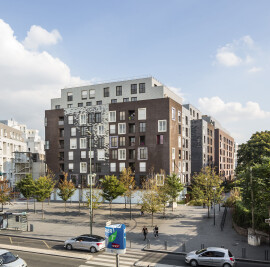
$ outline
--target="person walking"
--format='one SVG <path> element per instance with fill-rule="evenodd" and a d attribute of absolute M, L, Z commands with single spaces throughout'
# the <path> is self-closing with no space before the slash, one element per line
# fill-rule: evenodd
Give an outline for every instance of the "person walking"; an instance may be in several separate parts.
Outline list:
<path fill-rule="evenodd" d="M 157 237 L 158 237 L 158 228 L 157 224 L 154 228 L 154 236 Z"/>
<path fill-rule="evenodd" d="M 145 242 L 148 232 L 148 230 L 146 226 L 144 226 L 142 230 L 144 236 L 144 240 Z"/>

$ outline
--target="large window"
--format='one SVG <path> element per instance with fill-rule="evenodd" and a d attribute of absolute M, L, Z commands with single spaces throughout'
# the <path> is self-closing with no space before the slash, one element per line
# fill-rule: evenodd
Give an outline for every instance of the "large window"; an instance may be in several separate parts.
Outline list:
<path fill-rule="evenodd" d="M 95 117 L 94 113 L 89 113 L 88 116 L 88 122 L 90 123 L 94 123 L 95 121 Z"/>
<path fill-rule="evenodd" d="M 125 137 L 119 137 L 119 146 L 125 146 Z"/>
<path fill-rule="evenodd" d="M 73 163 L 69 163 L 68 166 L 69 172 L 72 172 L 74 168 L 74 164 Z"/>
<path fill-rule="evenodd" d="M 119 112 L 120 120 L 125 120 L 125 111 L 121 111 Z"/>
<path fill-rule="evenodd" d="M 110 172 L 116 172 L 116 163 L 110 163 Z"/>
<path fill-rule="evenodd" d="M 86 149 L 87 147 L 87 142 L 86 138 L 80 138 L 80 149 Z"/>
<path fill-rule="evenodd" d="M 172 160 L 175 160 L 175 148 L 172 148 Z"/>
<path fill-rule="evenodd" d="M 118 160 L 126 160 L 126 149 L 118 149 Z"/>
<path fill-rule="evenodd" d="M 104 161 L 105 159 L 105 153 L 104 149 L 98 149 L 97 152 L 98 161 Z"/>
<path fill-rule="evenodd" d="M 140 123 L 139 126 L 139 132 L 145 132 L 146 130 L 146 123 L 144 122 L 142 123 Z"/>
<path fill-rule="evenodd" d="M 87 173 L 87 163 L 85 162 L 80 162 L 80 173 Z"/>
<path fill-rule="evenodd" d="M 100 100 L 101 101 L 96 101 L 96 105 L 102 105 L 102 101 Z"/>
<path fill-rule="evenodd" d="M 146 172 L 146 162 L 140 162 L 139 164 L 140 168 L 140 172 Z"/>
<path fill-rule="evenodd" d="M 77 149 L 77 139 L 75 138 L 71 138 L 70 141 L 70 149 Z"/>
<path fill-rule="evenodd" d="M 79 118 L 80 122 L 80 125 L 82 125 L 86 124 L 86 115 L 84 112 L 82 115 L 81 113 Z"/>
<path fill-rule="evenodd" d="M 139 93 L 145 93 L 145 83 L 140 83 L 139 86 Z"/>
<path fill-rule="evenodd" d="M 146 120 L 146 108 L 139 108 L 138 111 L 138 120 Z"/>
<path fill-rule="evenodd" d="M 167 130 L 167 121 L 165 120 L 158 120 L 158 132 L 166 132 Z"/>
<path fill-rule="evenodd" d="M 95 89 L 90 89 L 89 92 L 89 98 L 95 98 Z"/>
<path fill-rule="evenodd" d="M 67 94 L 67 101 L 73 101 L 73 93 L 69 92 Z"/>
<path fill-rule="evenodd" d="M 119 171 L 122 172 L 125 168 L 125 164 L 126 163 L 122 162 L 120 163 L 119 164 Z"/>
<path fill-rule="evenodd" d="M 82 90 L 81 92 L 81 96 L 82 100 L 87 99 L 87 91 L 86 90 Z"/>
<path fill-rule="evenodd" d="M 116 126 L 117 125 L 114 124 L 110 125 L 110 134 L 116 134 Z"/>
<path fill-rule="evenodd" d="M 143 160 L 147 159 L 147 148 L 146 147 L 142 148 L 140 148 L 142 147 L 138 148 L 138 156 L 139 160 Z"/>
<path fill-rule="evenodd" d="M 73 115 L 69 115 L 68 118 L 68 124 L 73 124 Z"/>
<path fill-rule="evenodd" d="M 116 86 L 116 96 L 122 96 L 122 86 Z"/>
<path fill-rule="evenodd" d="M 109 87 L 105 88 L 104 89 L 104 97 L 109 97 Z"/>
<path fill-rule="evenodd" d="M 71 130 L 71 136 L 76 136 L 76 127 L 72 127 Z"/>
<path fill-rule="evenodd" d="M 113 159 L 117 159 L 117 154 L 118 156 L 117 150 L 111 150 L 111 158 Z"/>
<path fill-rule="evenodd" d="M 116 136 L 110 136 L 110 148 L 117 148 L 118 146 L 118 137 Z"/>
<path fill-rule="evenodd" d="M 123 102 L 129 102 L 129 98 L 123 98 Z"/>
<path fill-rule="evenodd" d="M 164 139 L 164 136 L 162 135 L 157 135 L 157 144 L 163 144 L 164 140 L 163 142 Z"/>
<path fill-rule="evenodd" d="M 97 134 L 100 135 L 104 135 L 105 133 L 104 125 L 98 125 L 98 129 Z"/>
<path fill-rule="evenodd" d="M 80 157 L 81 159 L 85 159 L 86 157 L 86 151 L 81 151 L 80 153 Z"/>
<path fill-rule="evenodd" d="M 69 160 L 73 160 L 74 159 L 74 155 L 73 151 L 69 151 L 68 154 L 68 158 Z"/>
<path fill-rule="evenodd" d="M 176 113 L 175 108 L 172 108 L 172 120 L 175 120 Z"/>
<path fill-rule="evenodd" d="M 126 134 L 126 123 L 118 123 L 118 134 Z"/>
<path fill-rule="evenodd" d="M 115 122 L 116 120 L 116 111 L 110 111 L 109 114 L 109 122 Z"/>
<path fill-rule="evenodd" d="M 137 84 L 131 84 L 131 94 L 137 94 Z"/>
<path fill-rule="evenodd" d="M 181 123 L 181 117 L 182 119 L 181 115 L 181 111 L 178 111 L 178 122 Z"/>
<path fill-rule="evenodd" d="M 99 148 L 103 148 L 104 146 L 104 138 L 99 138 L 98 141 L 98 146 Z"/>
<path fill-rule="evenodd" d="M 95 113 L 95 121 L 96 123 L 100 123 L 101 121 L 101 113 Z"/>

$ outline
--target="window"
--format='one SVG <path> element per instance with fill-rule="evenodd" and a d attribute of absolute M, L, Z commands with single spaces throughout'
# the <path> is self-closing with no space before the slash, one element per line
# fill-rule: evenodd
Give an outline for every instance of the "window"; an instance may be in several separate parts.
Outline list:
<path fill-rule="evenodd" d="M 68 154 L 68 158 L 69 160 L 73 160 L 74 159 L 74 155 L 73 151 L 69 151 Z"/>
<path fill-rule="evenodd" d="M 131 97 L 131 102 L 133 102 L 137 101 L 137 97 Z"/>
<path fill-rule="evenodd" d="M 156 174 L 156 182 L 158 186 L 160 186 L 164 185 L 164 178 L 165 180 L 164 174 Z"/>
<path fill-rule="evenodd" d="M 83 103 L 78 103 L 78 107 L 83 107 Z"/>
<path fill-rule="evenodd" d="M 187 126 L 188 124 L 188 117 L 186 115 L 185 120 Z"/>
<path fill-rule="evenodd" d="M 72 108 L 72 104 L 67 104 L 67 108 Z"/>
<path fill-rule="evenodd" d="M 49 149 L 50 145 L 49 147 L 49 141 L 45 141 L 45 149 Z"/>
<path fill-rule="evenodd" d="M 118 160 L 126 160 L 126 149 L 118 149 Z"/>
<path fill-rule="evenodd" d="M 119 113 L 120 117 L 120 120 L 125 120 L 125 111 L 120 111 Z"/>
<path fill-rule="evenodd" d="M 92 102 L 86 102 L 86 106 L 92 106 Z"/>
<path fill-rule="evenodd" d="M 167 121 L 165 120 L 158 120 L 158 132 L 166 132 L 167 130 Z"/>
<path fill-rule="evenodd" d="M 129 136 L 129 146 L 135 146 L 135 136 L 131 136 L 130 138 Z"/>
<path fill-rule="evenodd" d="M 73 171 L 74 167 L 74 164 L 73 163 L 69 163 L 68 166 L 69 171 Z"/>
<path fill-rule="evenodd" d="M 60 105 L 55 105 L 55 109 L 60 109 Z"/>
<path fill-rule="evenodd" d="M 181 125 L 178 125 L 178 134 L 181 134 L 182 130 L 181 132 L 182 129 Z"/>
<path fill-rule="evenodd" d="M 163 144 L 164 136 L 162 135 L 157 135 L 157 144 Z"/>
<path fill-rule="evenodd" d="M 146 120 L 146 108 L 139 108 L 138 111 L 138 120 Z"/>
<path fill-rule="evenodd" d="M 188 137 L 188 128 L 186 128 L 186 137 Z"/>
<path fill-rule="evenodd" d="M 96 163 L 96 172 L 99 173 L 101 172 L 101 163 Z"/>
<path fill-rule="evenodd" d="M 122 172 L 125 168 L 125 163 L 123 162 L 124 163 L 119 163 L 119 171 Z"/>
<path fill-rule="evenodd" d="M 178 111 L 178 123 L 181 123 L 181 111 Z"/>
<path fill-rule="evenodd" d="M 146 172 L 146 162 L 140 162 L 139 164 L 140 172 Z"/>
<path fill-rule="evenodd" d="M 105 88 L 104 89 L 104 97 L 109 97 L 109 87 Z"/>
<path fill-rule="evenodd" d="M 116 96 L 122 96 L 122 86 L 116 86 Z"/>
<path fill-rule="evenodd" d="M 145 93 L 145 83 L 140 83 L 139 86 L 139 93 Z"/>
<path fill-rule="evenodd" d="M 117 99 L 111 99 L 111 103 L 117 103 Z"/>
<path fill-rule="evenodd" d="M 146 159 L 147 159 L 147 148 L 145 147 L 143 148 L 138 148 L 138 158 L 139 160 Z"/>
<path fill-rule="evenodd" d="M 95 119 L 94 113 L 89 113 L 88 116 L 88 122 L 90 123 L 94 123 L 95 121 L 94 117 Z"/>
<path fill-rule="evenodd" d="M 175 115 L 176 111 L 175 113 L 175 108 L 172 108 L 172 120 L 175 120 L 176 113 Z"/>
<path fill-rule="evenodd" d="M 101 113 L 95 113 L 95 121 L 96 123 L 100 123 L 101 121 Z"/>
<path fill-rule="evenodd" d="M 68 118 L 68 124 L 73 124 L 73 115 L 69 115 Z"/>
<path fill-rule="evenodd" d="M 80 121 L 80 125 L 86 124 L 86 114 L 84 113 L 82 114 L 80 114 L 79 121 Z"/>
<path fill-rule="evenodd" d="M 71 130 L 71 136 L 76 136 L 76 127 L 72 127 Z"/>
<path fill-rule="evenodd" d="M 113 159 L 117 159 L 117 150 L 112 150 L 111 153 L 111 158 Z"/>
<path fill-rule="evenodd" d="M 82 90 L 81 92 L 81 96 L 82 100 L 87 99 L 87 90 Z"/>
<path fill-rule="evenodd" d="M 175 160 L 175 148 L 172 148 L 172 160 Z"/>
<path fill-rule="evenodd" d="M 73 101 L 73 93 L 69 92 L 68 94 L 67 92 L 67 101 Z"/>
<path fill-rule="evenodd" d="M 104 149 L 98 149 L 97 152 L 98 161 L 104 161 L 105 159 L 105 153 Z"/>
<path fill-rule="evenodd" d="M 181 136 L 178 136 L 178 146 L 180 149 L 182 144 L 181 143 Z"/>
<path fill-rule="evenodd" d="M 77 149 L 77 139 L 75 138 L 71 138 L 70 141 L 70 149 Z"/>
<path fill-rule="evenodd" d="M 129 133 L 135 133 L 135 124 L 129 124 Z"/>
<path fill-rule="evenodd" d="M 140 136 L 140 140 L 139 138 L 140 142 L 140 146 L 144 146 L 145 144 L 145 136 Z"/>
<path fill-rule="evenodd" d="M 118 123 L 118 134 L 126 134 L 126 123 Z"/>
<path fill-rule="evenodd" d="M 116 172 L 116 163 L 110 163 L 110 172 Z"/>
<path fill-rule="evenodd" d="M 118 146 L 118 137 L 116 136 L 110 136 L 110 148 L 117 148 Z"/>
<path fill-rule="evenodd" d="M 123 98 L 123 102 L 129 102 L 129 98 Z"/>
<path fill-rule="evenodd" d="M 146 123 L 140 123 L 139 126 L 139 132 L 145 132 L 146 130 Z"/>
<path fill-rule="evenodd" d="M 179 161 L 178 164 L 178 171 L 180 174 L 181 170 L 181 161 Z M 180 155 L 180 154 L 179 153 L 179 155 Z"/>
<path fill-rule="evenodd" d="M 137 94 L 137 84 L 131 84 L 131 94 Z"/>
<path fill-rule="evenodd" d="M 114 124 L 112 125 L 110 125 L 110 134 L 116 134 L 116 125 Z"/>
<path fill-rule="evenodd" d="M 90 89 L 89 92 L 89 98 L 95 98 L 95 89 Z"/>
<path fill-rule="evenodd" d="M 172 162 L 172 172 L 176 171 L 175 170 L 175 164 L 176 163 Z"/>
<path fill-rule="evenodd" d="M 119 145 L 121 146 L 125 146 L 125 137 L 119 137 Z"/>
<path fill-rule="evenodd" d="M 96 105 L 102 105 L 102 101 L 96 101 Z"/>
<path fill-rule="evenodd" d="M 104 125 L 98 125 L 98 127 L 97 131 L 98 129 L 97 134 L 100 135 L 104 135 L 105 134 Z"/>
<path fill-rule="evenodd" d="M 109 122 L 115 122 L 116 120 L 116 111 L 110 111 L 109 114 Z"/>
<path fill-rule="evenodd" d="M 103 148 L 104 146 L 104 138 L 99 138 L 98 141 L 98 146 L 99 148 Z"/>
<path fill-rule="evenodd" d="M 80 162 L 80 173 L 87 173 L 87 163 L 85 162 Z"/>
<path fill-rule="evenodd" d="M 130 151 L 129 149 L 129 159 L 131 160 L 135 160 L 135 149 L 131 149 Z"/>
<path fill-rule="evenodd" d="M 80 156 L 81 160 L 82 159 L 86 158 L 86 151 L 81 151 Z"/>
<path fill-rule="evenodd" d="M 86 138 L 80 138 L 80 149 L 86 149 L 87 147 L 87 143 Z"/>

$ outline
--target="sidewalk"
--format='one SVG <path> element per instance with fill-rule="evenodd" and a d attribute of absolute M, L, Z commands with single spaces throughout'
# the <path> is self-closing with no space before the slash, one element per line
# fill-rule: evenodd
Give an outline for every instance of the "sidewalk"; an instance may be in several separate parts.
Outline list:
<path fill-rule="evenodd" d="M 218 204 L 216 207 L 216 226 L 213 225 L 213 208 L 211 211 L 211 219 L 207 218 L 207 208 L 180 205 L 172 212 L 170 208 L 166 208 L 166 219 L 160 214 L 154 215 L 154 225 L 158 225 L 159 229 L 159 238 L 154 237 L 151 225 L 151 216 L 147 214 L 140 216 L 140 207 L 136 205 L 132 205 L 132 220 L 130 220 L 130 214 L 129 207 L 124 210 L 124 204 L 113 204 L 112 215 L 110 217 L 109 204 L 102 204 L 99 209 L 95 211 L 95 217 L 93 227 L 93 233 L 99 235 L 104 236 L 104 228 L 107 221 L 111 220 L 112 224 L 117 223 L 124 223 L 127 228 L 127 248 L 142 249 L 147 243 L 143 239 L 142 229 L 145 224 L 150 232 L 147 237 L 150 241 L 150 245 L 151 249 L 160 250 L 164 250 L 165 241 L 167 241 L 167 251 L 182 252 L 185 243 L 185 250 L 188 251 L 200 249 L 202 244 L 206 247 L 213 246 L 223 246 L 231 250 L 236 258 L 242 258 L 242 248 L 246 248 L 246 257 L 251 259 L 264 260 L 264 256 L 265 250 L 270 250 L 269 246 L 252 247 L 247 244 L 247 238 L 241 236 L 236 233 L 232 227 L 230 210 L 228 211 L 225 226 L 223 231 L 220 230 L 220 223 L 223 212 L 223 208 L 218 212 Z M 2 230 L 0 234 L 9 234 L 32 237 L 59 240 L 64 240 L 70 237 L 90 232 L 89 225 L 89 210 L 81 205 L 81 212 L 79 215 L 79 207 L 78 203 L 67 203 L 67 212 L 64 212 L 64 203 L 44 203 L 45 215 L 45 220 L 42 220 L 41 207 L 41 203 L 36 203 L 37 213 L 33 214 L 33 203 L 29 203 L 29 224 L 33 224 L 34 228 L 34 232 L 22 232 Z M 14 202 L 13 205 L 5 206 L 5 211 L 14 212 L 26 211 L 26 202 Z"/>

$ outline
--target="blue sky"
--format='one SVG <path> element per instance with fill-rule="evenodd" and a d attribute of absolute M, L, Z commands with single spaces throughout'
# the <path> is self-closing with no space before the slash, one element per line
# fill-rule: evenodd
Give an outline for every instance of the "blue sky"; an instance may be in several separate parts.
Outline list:
<path fill-rule="evenodd" d="M 26 124 L 30 127 L 40 129 L 43 136 L 43 124 L 44 110 L 49 108 L 50 98 L 59 97 L 61 88 L 67 86 L 141 76 L 153 76 L 183 96 L 185 101 L 198 107 L 204 112 L 217 118 L 225 128 L 229 130 L 237 142 L 246 142 L 255 131 L 269 130 L 270 110 L 268 103 L 269 91 L 270 28 L 269 1 L 214 1 L 200 0 L 156 1 L 107 1 L 103 0 L 95 1 L 86 0 L 72 1 L 65 0 L 49 1 L 14 1 L 0 1 L 0 87 L 2 104 L 0 108 L 1 119 L 12 118 Z"/>

